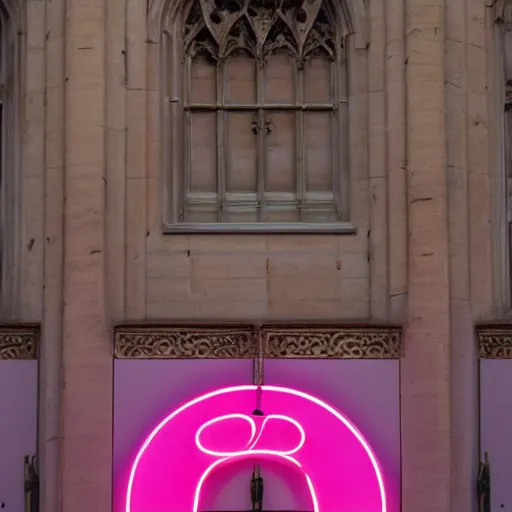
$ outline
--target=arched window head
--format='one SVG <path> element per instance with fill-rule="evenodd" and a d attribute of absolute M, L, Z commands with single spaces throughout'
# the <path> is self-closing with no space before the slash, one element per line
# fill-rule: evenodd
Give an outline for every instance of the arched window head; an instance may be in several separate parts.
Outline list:
<path fill-rule="evenodd" d="M 163 141 L 166 166 L 171 174 L 169 219 L 167 223 L 175 228 L 266 230 L 331 229 L 347 220 L 348 157 L 347 152 L 348 124 L 347 42 L 350 30 L 344 11 L 331 0 L 194 0 L 176 7 L 165 19 L 164 57 L 169 128 Z"/>

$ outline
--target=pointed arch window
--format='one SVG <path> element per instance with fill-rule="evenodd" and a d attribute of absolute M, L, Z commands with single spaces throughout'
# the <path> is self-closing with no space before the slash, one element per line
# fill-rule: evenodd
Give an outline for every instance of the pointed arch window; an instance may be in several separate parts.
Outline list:
<path fill-rule="evenodd" d="M 211 230 L 237 229 L 250 230 L 346 229 L 348 206 L 348 65 L 347 38 L 349 33 L 346 13 L 329 0 L 193 0 L 167 17 L 164 60 L 167 88 L 165 92 L 168 107 L 169 127 L 163 141 L 165 160 L 171 171 L 169 206 L 170 226 Z"/>

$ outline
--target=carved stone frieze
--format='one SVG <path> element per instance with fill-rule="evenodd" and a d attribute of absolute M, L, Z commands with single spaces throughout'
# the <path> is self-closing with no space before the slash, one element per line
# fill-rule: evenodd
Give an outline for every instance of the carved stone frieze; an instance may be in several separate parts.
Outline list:
<path fill-rule="evenodd" d="M 135 358 L 142 359 L 146 358 L 165 359 L 225 359 L 252 358 L 254 354 L 254 330 L 249 326 L 172 326 L 168 327 L 121 327 L 115 330 L 115 358 Z"/>
<path fill-rule="evenodd" d="M 295 328 L 286 326 L 267 326 L 264 333 L 265 345 L 265 356 L 273 358 L 305 358 L 366 359 L 394 359 L 400 357 L 400 344 L 401 332 L 399 328 L 391 327 L 376 328 L 372 327 L 353 328 L 349 327 L 314 327 L 300 326 Z"/>
<path fill-rule="evenodd" d="M 395 359 L 400 357 L 401 330 L 395 327 L 300 326 L 266 325 L 260 329 L 253 326 L 175 326 L 125 326 L 117 328 L 115 334 L 115 357 L 126 359 L 192 359 L 196 358 L 226 359 L 251 358 L 258 354 L 260 338 L 263 343 L 264 357 L 277 358 L 295 358 L 382 359 Z"/>
<path fill-rule="evenodd" d="M 37 326 L 0 326 L 0 360 L 25 359 L 36 359 L 38 355 L 38 330 Z"/>
<path fill-rule="evenodd" d="M 479 345 L 479 354 L 480 358 L 489 359 L 512 359 L 512 325 L 508 326 L 483 326 L 477 328 L 477 337 Z"/>

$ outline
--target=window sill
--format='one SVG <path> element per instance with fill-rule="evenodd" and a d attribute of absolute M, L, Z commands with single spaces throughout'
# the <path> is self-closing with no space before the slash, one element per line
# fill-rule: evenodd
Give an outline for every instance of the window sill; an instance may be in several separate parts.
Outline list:
<path fill-rule="evenodd" d="M 163 234 L 244 234 L 251 233 L 274 234 L 343 234 L 352 235 L 357 233 L 357 228 L 352 224 L 347 222 L 331 223 L 229 223 L 194 223 L 164 224 L 163 229 Z"/>

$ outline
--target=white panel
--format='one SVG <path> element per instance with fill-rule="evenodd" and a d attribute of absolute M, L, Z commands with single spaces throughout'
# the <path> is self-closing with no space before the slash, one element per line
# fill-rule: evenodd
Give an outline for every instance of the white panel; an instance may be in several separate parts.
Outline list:
<path fill-rule="evenodd" d="M 340 409 L 358 428 L 370 443 L 382 466 L 388 497 L 388 512 L 399 512 L 400 466 L 399 370 L 399 361 L 269 360 L 265 364 L 265 383 L 289 386 L 311 393 Z M 160 420 L 181 404 L 205 392 L 229 385 L 250 384 L 252 380 L 252 360 L 116 360 L 115 364 L 114 397 L 114 450 L 115 512 L 123 512 L 124 496 L 130 466 L 143 441 Z M 216 491 L 212 510 L 245 510 L 249 508 L 249 482 L 252 465 L 243 463 L 234 472 L 218 473 L 209 483 Z M 265 509 L 300 510 L 301 500 L 300 490 L 292 489 L 289 481 L 284 481 L 276 470 L 262 465 L 265 476 Z"/>
<path fill-rule="evenodd" d="M 401 465 L 400 424 L 399 360 L 293 360 L 278 359 L 265 361 L 265 383 L 291 387 L 316 396 L 335 407 L 347 417 L 357 428 L 369 443 L 378 460 L 385 478 L 386 491 L 388 498 L 388 512 L 398 512 L 400 508 L 400 469 Z"/>
<path fill-rule="evenodd" d="M 124 495 L 130 467 L 139 448 L 158 422 L 180 405 L 202 394 L 223 387 L 244 384 L 252 384 L 252 360 L 115 360 L 114 368 L 114 512 L 124 512 Z"/>
<path fill-rule="evenodd" d="M 490 457 L 491 479 L 491 502 L 492 512 L 507 511 L 512 507 L 512 487 L 511 483 L 512 463 L 512 360 L 484 360 L 480 360 L 480 446 L 483 460 L 483 453 L 488 452 Z"/>
<path fill-rule="evenodd" d="M 38 385 L 37 381 L 38 371 L 37 360 L 1 360 L 0 365 L 0 410 L 1 414 L 0 425 L 0 507 L 2 512 L 24 512 L 24 455 L 34 456 L 36 452 L 37 436 Z"/>

